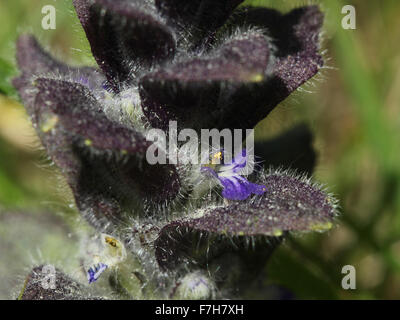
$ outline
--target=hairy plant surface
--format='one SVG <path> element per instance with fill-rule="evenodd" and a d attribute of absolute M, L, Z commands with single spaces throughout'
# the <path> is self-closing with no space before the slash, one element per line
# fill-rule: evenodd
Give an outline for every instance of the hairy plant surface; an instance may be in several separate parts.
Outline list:
<path fill-rule="evenodd" d="M 81 259 L 90 284 L 89 288 L 57 270 L 56 289 L 44 289 L 39 282 L 41 267 L 35 268 L 28 277 L 20 297 L 28 299 L 80 299 L 97 297 L 90 291 L 99 277 L 106 278 L 113 292 L 107 298 L 179 298 L 190 299 L 227 298 L 240 296 L 265 264 L 271 253 L 289 232 L 323 231 L 330 228 L 336 215 L 336 201 L 309 178 L 315 161 L 309 130 L 301 126 L 274 140 L 257 144 L 255 150 L 265 157 L 265 168 L 258 168 L 248 179 L 239 174 L 239 168 L 249 160 L 244 153 L 235 158 L 233 166 L 216 169 L 193 164 L 149 165 L 145 156 L 150 144 L 145 134 L 153 127 L 168 131 L 170 121 L 177 121 L 179 128 L 208 129 L 251 129 L 294 91 L 317 73 L 324 64 L 319 51 L 319 36 L 323 22 L 323 15 L 317 6 L 307 6 L 295 9 L 285 14 L 266 8 L 239 7 L 241 0 L 74 0 L 74 5 L 99 68 L 86 67 L 74 68 L 54 59 L 44 51 L 31 35 L 22 35 L 17 42 L 17 59 L 21 74 L 14 82 L 33 124 L 48 154 L 64 175 L 73 193 L 76 205 L 81 214 L 97 231 L 97 236 L 83 239 Z M 280 166 L 289 164 L 301 172 L 269 169 L 269 165 Z"/>

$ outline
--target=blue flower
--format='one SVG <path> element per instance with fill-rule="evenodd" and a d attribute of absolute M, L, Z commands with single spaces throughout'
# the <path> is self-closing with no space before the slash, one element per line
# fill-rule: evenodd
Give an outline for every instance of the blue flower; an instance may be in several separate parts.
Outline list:
<path fill-rule="evenodd" d="M 210 167 L 206 166 L 201 168 L 201 172 L 208 174 L 218 179 L 223 188 L 222 195 L 225 199 L 232 200 L 244 200 L 253 194 L 261 195 L 267 190 L 266 186 L 252 183 L 242 176 L 241 173 L 246 166 L 248 160 L 247 156 L 246 149 L 243 149 L 233 160 L 231 164 L 225 165 L 227 164 L 222 165 L 216 170 Z"/>
<path fill-rule="evenodd" d="M 90 284 L 96 281 L 97 281 L 100 276 L 108 267 L 107 265 L 102 263 L 98 263 L 98 264 L 90 268 L 87 273 L 87 276 L 89 283 Z"/>

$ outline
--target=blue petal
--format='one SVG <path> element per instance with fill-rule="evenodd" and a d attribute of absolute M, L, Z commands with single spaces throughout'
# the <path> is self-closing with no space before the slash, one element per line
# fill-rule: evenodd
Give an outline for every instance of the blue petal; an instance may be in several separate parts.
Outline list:
<path fill-rule="evenodd" d="M 246 184 L 239 183 L 235 183 L 231 180 L 233 179 L 224 178 L 220 178 L 220 180 L 224 188 L 222 192 L 222 196 L 227 199 L 234 200 L 243 200 L 247 199 L 250 195 L 245 185 Z"/>
<path fill-rule="evenodd" d="M 202 173 L 219 180 L 223 187 L 222 196 L 227 199 L 234 200 L 244 200 L 253 194 L 261 195 L 266 191 L 266 187 L 263 185 L 258 185 L 250 182 L 246 179 L 240 175 L 241 169 L 245 167 L 247 162 L 247 156 L 246 149 L 244 149 L 237 155 L 236 155 L 231 164 L 222 166 L 216 173 L 211 167 L 202 167 L 201 170 Z"/>
<path fill-rule="evenodd" d="M 89 283 L 90 284 L 96 281 L 97 281 L 100 276 L 108 267 L 106 264 L 100 263 L 98 265 L 94 265 L 96 266 L 90 268 L 87 273 L 87 276 Z"/>
<path fill-rule="evenodd" d="M 234 200 L 244 200 L 248 198 L 252 194 L 258 194 L 258 195 L 262 194 L 266 191 L 266 187 L 262 185 L 258 185 L 250 182 L 244 178 L 238 175 L 230 177 L 219 177 L 219 179 L 224 188 L 222 192 L 222 196 L 227 199 Z"/>

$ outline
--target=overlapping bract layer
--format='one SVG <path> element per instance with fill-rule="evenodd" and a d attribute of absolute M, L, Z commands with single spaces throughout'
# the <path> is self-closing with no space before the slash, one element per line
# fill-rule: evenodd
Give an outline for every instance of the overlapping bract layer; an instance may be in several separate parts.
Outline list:
<path fill-rule="evenodd" d="M 262 236 L 273 237 L 281 237 L 287 232 L 325 231 L 332 227 L 332 222 L 336 215 L 336 205 L 335 200 L 305 178 L 301 180 L 292 176 L 288 173 L 272 173 L 261 177 L 257 183 L 268 186 L 264 194 L 254 196 L 244 201 L 234 201 L 228 205 L 206 208 L 200 208 L 196 213 L 196 217 L 173 222 L 165 226 L 160 232 L 159 237 L 156 241 L 156 253 L 159 264 L 167 266 L 176 265 L 176 260 L 180 258 L 175 248 L 181 246 L 181 238 L 186 237 L 186 233 L 202 233 L 204 238 L 213 235 L 221 235 L 229 237 L 241 237 L 245 236 L 252 237 Z"/>
<path fill-rule="evenodd" d="M 162 203 L 173 199 L 178 194 L 180 182 L 174 166 L 150 166 L 144 158 L 149 142 L 133 128 L 126 127 L 107 118 L 100 101 L 92 94 L 90 87 L 80 83 L 95 83 L 100 76 L 92 69 L 71 69 L 47 56 L 32 37 L 22 36 L 17 45 L 24 50 L 18 50 L 18 61 L 23 74 L 13 82 L 18 89 L 40 138 L 49 155 L 66 176 L 73 191 L 78 208 L 96 227 L 101 227 L 111 220 L 115 222 L 123 219 L 126 214 L 137 216 L 142 215 L 144 203 Z M 57 73 L 57 78 L 64 78 L 68 81 L 51 78 L 43 78 L 50 73 Z M 44 57 L 47 58 L 47 68 L 45 62 Z M 34 65 L 38 62 L 39 66 Z"/>
<path fill-rule="evenodd" d="M 327 230 L 336 213 L 336 207 L 333 199 L 307 180 L 289 174 L 257 172 L 254 182 L 266 186 L 267 191 L 243 200 L 228 203 L 206 203 L 193 212 L 180 212 L 180 217 L 187 213 L 187 218 L 167 222 L 160 211 L 170 213 L 172 203 L 182 194 L 183 182 L 194 173 L 172 165 L 149 165 L 145 158 L 148 143 L 142 134 L 149 126 L 166 130 L 171 119 L 177 121 L 180 128 L 248 129 L 253 127 L 294 91 L 317 73 L 324 63 L 319 51 L 319 35 L 324 17 L 317 6 L 302 7 L 285 14 L 266 8 L 241 8 L 231 15 L 242 0 L 168 0 L 164 1 L 130 0 L 74 0 L 73 2 L 99 68 L 72 68 L 50 57 L 31 36 L 20 36 L 17 47 L 17 59 L 22 74 L 14 82 L 43 144 L 49 155 L 65 175 L 73 191 L 78 208 L 96 228 L 116 230 L 125 218 L 150 218 L 157 230 L 161 230 L 154 244 L 157 261 L 164 270 L 180 264 L 182 251 L 180 237 L 188 238 L 195 233 L 211 238 L 232 237 L 247 238 L 254 237 L 279 238 L 288 231 Z M 127 90 L 135 93 L 134 109 L 140 107 L 146 127 L 137 128 L 125 121 L 110 119 L 105 111 L 106 99 L 114 99 Z M 305 169 L 309 174 L 315 159 L 308 140 L 297 152 L 309 155 Z M 276 161 L 283 164 L 292 163 L 286 155 Z M 296 142 L 298 137 L 286 136 L 282 141 Z M 185 202 L 193 186 L 185 186 Z"/>

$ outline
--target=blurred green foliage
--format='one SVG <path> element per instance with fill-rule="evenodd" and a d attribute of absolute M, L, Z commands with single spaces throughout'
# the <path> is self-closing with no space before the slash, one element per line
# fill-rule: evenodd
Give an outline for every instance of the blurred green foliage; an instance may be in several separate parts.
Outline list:
<path fill-rule="evenodd" d="M 11 95 L 15 93 L 15 89 L 13 87 L 10 83 L 10 79 L 12 76 L 14 72 L 14 70 L 13 66 L 4 60 L 0 58 L 0 94 L 7 95 Z"/>
<path fill-rule="evenodd" d="M 335 229 L 325 234 L 315 234 L 288 239 L 272 257 L 265 274 L 268 283 L 280 284 L 293 291 L 298 298 L 337 299 L 400 299 L 400 95 L 400 4 L 399 0 L 343 1 L 253 0 L 246 3 L 275 7 L 285 11 L 296 6 L 308 3 L 320 3 L 326 15 L 326 21 L 323 45 L 327 67 L 312 82 L 286 101 L 256 127 L 256 138 L 272 137 L 300 122 L 306 122 L 315 134 L 315 148 L 320 156 L 315 173 L 315 179 L 326 184 L 340 200 L 342 214 Z M 16 72 L 14 68 L 14 45 L 17 35 L 22 32 L 31 32 L 38 36 L 39 40 L 65 61 L 81 64 L 94 64 L 86 40 L 68 0 L 16 0 L 0 1 L 0 208 L 38 210 L 56 205 L 68 211 L 66 198 L 56 191 L 59 184 L 54 170 L 50 169 L 41 152 L 36 150 L 32 132 L 11 129 L 29 126 L 21 106 L 15 103 L 16 96 L 8 81 Z M 41 29 L 41 7 L 51 3 L 57 8 L 57 30 L 46 30 Z M 355 5 L 357 12 L 357 30 L 345 30 L 341 28 L 341 7 L 346 4 Z M 355 266 L 357 271 L 357 289 L 346 291 L 341 288 L 342 267 L 349 264 Z"/>

